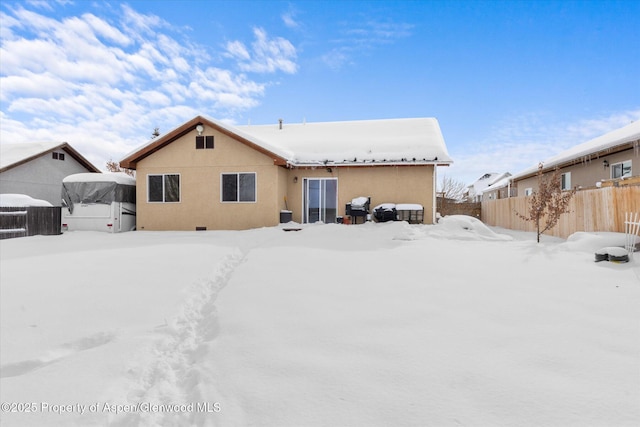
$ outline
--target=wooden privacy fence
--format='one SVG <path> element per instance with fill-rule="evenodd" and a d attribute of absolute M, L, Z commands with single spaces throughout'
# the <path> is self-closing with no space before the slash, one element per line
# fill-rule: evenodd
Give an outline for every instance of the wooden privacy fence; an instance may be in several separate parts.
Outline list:
<path fill-rule="evenodd" d="M 576 192 L 569 205 L 569 212 L 562 215 L 557 225 L 545 234 L 565 238 L 578 231 L 591 231 L 625 232 L 625 212 L 640 212 L 640 186 L 625 186 L 623 187 L 611 187 L 582 190 Z M 535 224 L 521 219 L 515 215 L 515 211 L 526 215 L 529 207 L 527 196 L 502 199 L 483 201 L 481 211 L 481 220 L 487 225 L 503 227 L 510 229 L 535 232 Z"/>
<path fill-rule="evenodd" d="M 61 234 L 61 207 L 2 207 L 0 210 L 0 239 L 38 235 L 56 235 Z"/>

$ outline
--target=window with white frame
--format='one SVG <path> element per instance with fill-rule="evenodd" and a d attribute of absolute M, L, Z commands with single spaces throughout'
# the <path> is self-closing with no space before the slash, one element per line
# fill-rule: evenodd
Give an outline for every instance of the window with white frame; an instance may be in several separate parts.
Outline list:
<path fill-rule="evenodd" d="M 632 177 L 632 160 L 628 160 L 623 162 L 612 164 L 610 168 L 611 172 L 611 179 L 621 178 Z"/>
<path fill-rule="evenodd" d="M 180 174 L 158 174 L 156 175 L 147 175 L 147 184 L 148 202 L 171 203 L 180 202 Z"/>
<path fill-rule="evenodd" d="M 257 197 L 256 192 L 256 173 L 223 173 L 221 176 L 221 196 L 222 202 L 256 202 Z"/>
<path fill-rule="evenodd" d="M 561 189 L 564 190 L 570 190 L 571 188 L 571 172 L 566 172 L 568 173 L 563 173 L 561 176 Z"/>
<path fill-rule="evenodd" d="M 524 192 L 525 194 L 525 196 L 531 196 L 533 193 L 533 188 L 529 187 L 530 188 L 525 188 Z"/>

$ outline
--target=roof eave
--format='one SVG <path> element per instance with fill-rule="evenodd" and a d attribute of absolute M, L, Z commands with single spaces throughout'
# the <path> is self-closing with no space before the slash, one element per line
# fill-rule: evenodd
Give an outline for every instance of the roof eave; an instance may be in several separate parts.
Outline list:
<path fill-rule="evenodd" d="M 16 162 L 15 162 L 0 169 L 0 173 L 1 173 L 27 163 L 37 158 L 48 154 L 56 150 L 63 150 L 88 170 L 99 174 L 101 171 L 77 151 L 70 146 L 66 141 L 58 145 L 45 150 Z"/>
<path fill-rule="evenodd" d="M 547 164 L 543 163 L 543 167 L 542 169 L 543 173 L 556 169 L 562 169 L 579 163 L 583 163 L 585 158 L 590 158 L 588 160 L 597 159 L 623 151 L 627 150 L 634 147 L 638 140 L 632 140 L 614 146 L 602 148 L 592 152 L 585 152 L 584 154 L 578 155 L 568 160 L 556 162 L 551 162 Z M 521 175 L 513 175 L 511 178 L 513 182 L 519 181 L 533 177 L 537 175 L 538 170 L 536 169 Z"/>
<path fill-rule="evenodd" d="M 300 168 L 319 167 L 370 167 L 393 166 L 449 166 L 454 162 L 450 161 L 377 161 L 371 160 L 373 161 L 349 162 L 321 161 L 291 161 L 287 163 L 292 167 Z"/>
<path fill-rule="evenodd" d="M 120 161 L 120 166 L 124 168 L 135 170 L 138 162 L 171 143 L 195 129 L 198 124 L 205 124 L 230 137 L 272 158 L 275 165 L 281 166 L 285 166 L 289 163 L 287 159 L 279 155 L 216 123 L 204 117 L 199 115 L 166 134 L 151 141 L 147 144 L 129 155 Z"/>

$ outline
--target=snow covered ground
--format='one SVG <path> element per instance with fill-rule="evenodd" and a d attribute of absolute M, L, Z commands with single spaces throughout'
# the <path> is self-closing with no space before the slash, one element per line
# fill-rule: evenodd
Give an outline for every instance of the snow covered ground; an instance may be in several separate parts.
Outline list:
<path fill-rule="evenodd" d="M 439 225 L 430 226 L 401 223 L 303 226 L 301 231 L 284 232 L 281 227 L 225 232 L 137 232 L 117 234 L 77 232 L 0 241 L 0 393 L 2 426 L 126 426 L 147 425 L 251 426 L 638 426 L 640 421 L 640 259 L 624 264 L 593 261 L 597 249 L 624 244 L 622 235 L 578 233 L 566 241 L 544 236 L 541 244 L 535 244 L 535 235 L 487 227 L 467 217 L 445 217 Z"/>

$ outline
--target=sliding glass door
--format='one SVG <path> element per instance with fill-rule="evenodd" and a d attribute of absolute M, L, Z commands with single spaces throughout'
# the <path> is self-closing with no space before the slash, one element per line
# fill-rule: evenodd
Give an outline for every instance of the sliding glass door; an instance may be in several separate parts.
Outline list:
<path fill-rule="evenodd" d="M 305 223 L 314 223 L 320 221 L 327 223 L 335 223 L 337 215 L 337 205 L 338 201 L 337 188 L 338 183 L 337 178 L 305 178 L 303 185 L 304 196 L 303 194 L 304 205 L 303 210 Z"/>

